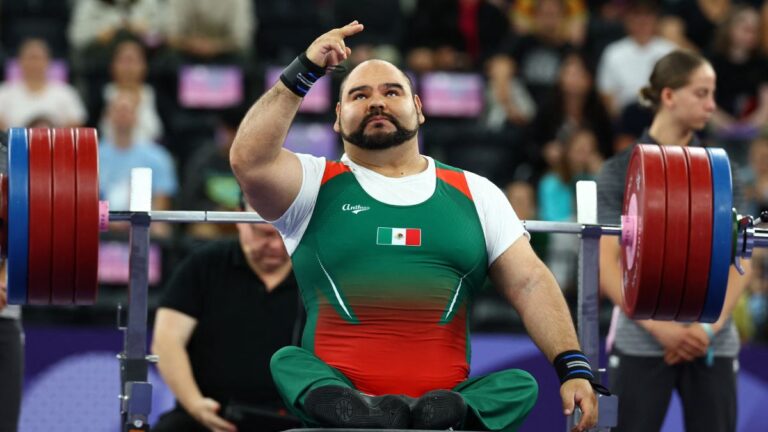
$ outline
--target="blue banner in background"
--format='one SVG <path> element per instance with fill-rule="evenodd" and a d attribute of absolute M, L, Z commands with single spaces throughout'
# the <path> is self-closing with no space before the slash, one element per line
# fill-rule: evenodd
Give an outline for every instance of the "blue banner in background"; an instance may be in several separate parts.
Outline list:
<path fill-rule="evenodd" d="M 119 431 L 119 363 L 115 356 L 122 348 L 123 340 L 121 332 L 114 328 L 94 327 L 47 327 L 30 325 L 25 328 L 26 342 L 25 383 L 19 432 L 38 432 L 54 430 L 103 431 Z M 479 375 L 506 368 L 519 368 L 530 372 L 539 383 L 539 401 L 520 431 L 565 431 L 556 373 L 527 336 L 516 334 L 475 334 L 472 338 L 472 375 Z M 745 346 L 741 352 L 738 388 L 739 397 L 738 430 L 743 432 L 761 430 L 768 424 L 768 412 L 764 406 L 768 394 L 768 346 Z M 161 379 L 155 368 L 150 368 L 150 381 L 153 385 L 153 405 L 150 424 L 162 413 L 174 406 L 174 398 Z M 680 403 L 675 396 L 661 432 L 683 431 Z"/>

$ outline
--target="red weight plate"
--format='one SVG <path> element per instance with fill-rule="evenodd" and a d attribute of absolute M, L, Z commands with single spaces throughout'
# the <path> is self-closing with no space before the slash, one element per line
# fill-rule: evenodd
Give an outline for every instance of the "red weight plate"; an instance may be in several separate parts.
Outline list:
<path fill-rule="evenodd" d="M 53 227 L 53 249 L 54 253 L 52 263 L 52 304 L 61 305 L 72 305 L 74 298 L 74 292 L 76 217 L 75 210 L 76 197 L 75 174 L 75 153 L 74 130 L 67 128 L 57 128 L 52 130 L 53 140 L 53 207 L 55 216 Z"/>
<path fill-rule="evenodd" d="M 702 148 L 692 148 L 684 147 L 688 163 L 689 170 L 690 204 L 689 233 L 688 258 L 685 288 L 682 301 L 675 319 L 679 321 L 696 321 L 701 314 L 706 298 L 712 249 L 713 205 L 713 192 L 711 168 L 706 150 Z"/>
<path fill-rule="evenodd" d="M 0 173 L 0 217 L 3 221 L 0 221 L 0 255 L 4 260 L 7 256 L 8 238 L 7 228 L 8 224 L 8 179 L 6 175 Z"/>
<path fill-rule="evenodd" d="M 96 301 L 98 289 L 99 208 L 98 148 L 97 134 L 94 128 L 79 128 L 75 130 L 76 140 L 76 179 L 77 201 L 77 218 L 75 230 L 77 234 L 75 246 L 76 255 L 75 280 L 75 303 L 79 305 L 92 305 Z"/>
<path fill-rule="evenodd" d="M 52 148 L 49 128 L 34 128 L 29 130 L 29 212 L 30 223 L 29 227 L 28 272 L 28 304 L 39 305 L 48 305 L 51 301 L 52 226 Z"/>
<path fill-rule="evenodd" d="M 632 319 L 644 319 L 651 318 L 655 311 L 660 290 L 664 258 L 665 230 L 660 228 L 666 226 L 666 180 L 664 159 L 658 145 L 636 145 L 631 156 L 625 183 L 623 210 L 623 225 L 632 225 L 631 235 L 622 235 L 623 301 L 623 307 L 626 314 Z"/>
<path fill-rule="evenodd" d="M 689 208 L 689 184 L 688 163 L 683 148 L 678 146 L 660 146 L 664 157 L 666 170 L 666 197 L 667 201 L 665 235 L 664 262 L 661 287 L 655 312 L 653 318 L 659 320 L 675 320 L 684 291 L 687 265 L 690 209 Z"/>

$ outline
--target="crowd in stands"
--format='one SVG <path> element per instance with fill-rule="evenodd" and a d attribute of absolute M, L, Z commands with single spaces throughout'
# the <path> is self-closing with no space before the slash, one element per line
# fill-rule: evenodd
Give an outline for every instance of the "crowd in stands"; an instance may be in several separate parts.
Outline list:
<path fill-rule="evenodd" d="M 5 74 L 0 90 L 0 124 L 3 128 L 39 125 L 97 127 L 100 135 L 101 193 L 114 210 L 124 208 L 127 198 L 127 173 L 132 165 L 153 167 L 155 208 L 195 210 L 234 210 L 238 203 L 238 187 L 229 169 L 227 154 L 239 121 L 249 105 L 277 79 L 275 74 L 322 32 L 358 19 L 367 30 L 347 41 L 352 51 L 346 70 L 369 58 L 384 58 L 407 70 L 424 102 L 427 122 L 420 131 L 424 151 L 447 163 L 485 175 L 505 189 L 521 218 L 567 221 L 575 219 L 575 181 L 594 178 L 604 159 L 631 146 L 651 121 L 652 113 L 637 102 L 637 94 L 658 59 L 678 46 L 704 54 L 716 68 L 718 112 L 701 138 L 706 145 L 725 147 L 731 156 L 738 193 L 735 201 L 741 212 L 755 214 L 768 209 L 768 4 L 760 0 L 78 0 L 15 0 L 0 2 L 0 57 Z M 340 155 L 340 140 L 329 131 L 341 74 L 333 74 L 327 87 L 312 89 L 287 144 L 333 158 Z M 578 239 L 551 236 L 534 242 L 566 291 L 574 290 Z M 757 278 L 740 307 L 745 338 L 768 338 L 767 279 Z M 152 231 L 157 241 L 203 240 L 234 233 L 230 227 L 216 225 L 160 226 Z M 757 269 L 768 268 L 768 257 L 756 253 Z"/>

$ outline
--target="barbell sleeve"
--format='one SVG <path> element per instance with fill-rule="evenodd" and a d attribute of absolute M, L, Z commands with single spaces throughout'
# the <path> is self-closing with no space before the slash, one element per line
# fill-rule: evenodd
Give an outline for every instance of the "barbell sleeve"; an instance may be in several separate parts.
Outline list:
<path fill-rule="evenodd" d="M 532 232 L 554 233 L 573 234 L 581 234 L 585 229 L 595 227 L 600 229 L 602 235 L 621 235 L 621 226 L 617 225 L 595 225 L 583 224 L 575 222 L 561 222 L 530 220 L 523 220 L 522 222 L 527 231 Z"/>

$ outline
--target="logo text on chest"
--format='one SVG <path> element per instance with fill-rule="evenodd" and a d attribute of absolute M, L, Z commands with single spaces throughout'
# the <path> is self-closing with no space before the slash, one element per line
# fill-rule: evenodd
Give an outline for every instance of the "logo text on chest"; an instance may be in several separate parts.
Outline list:
<path fill-rule="evenodd" d="M 358 205 L 344 204 L 342 207 L 342 211 L 349 212 L 356 214 L 369 210 L 370 210 L 370 207 L 366 206 Z"/>

